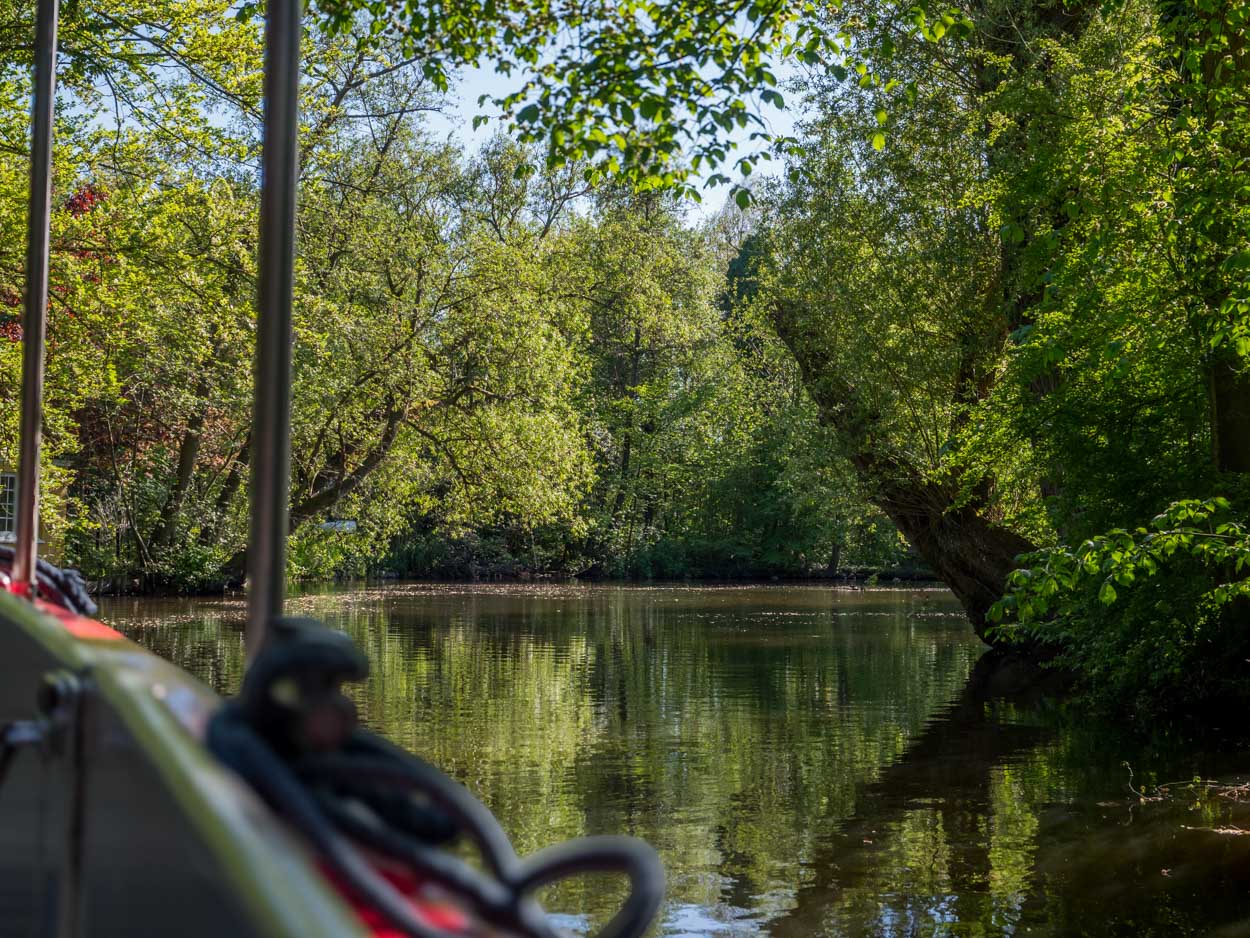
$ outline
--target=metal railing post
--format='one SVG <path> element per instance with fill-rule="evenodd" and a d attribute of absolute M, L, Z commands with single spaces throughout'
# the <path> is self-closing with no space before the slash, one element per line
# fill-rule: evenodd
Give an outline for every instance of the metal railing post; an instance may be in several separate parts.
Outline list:
<path fill-rule="evenodd" d="M 260 230 L 258 313 L 251 468 L 251 531 L 248 554 L 249 603 L 246 642 L 249 658 L 260 649 L 271 619 L 282 614 L 285 585 L 286 543 L 289 522 L 290 402 L 293 279 L 298 168 L 298 106 L 301 28 L 301 0 L 268 0 L 265 37 L 264 117 Z"/>
<path fill-rule="evenodd" d="M 34 596 L 36 579 L 44 371 L 44 353 L 47 314 L 52 170 L 52 152 L 57 48 L 58 0 L 37 0 L 33 104 L 25 296 L 22 339 L 23 351 L 19 462 L 15 527 L 16 542 L 13 579 L 18 588 Z"/>

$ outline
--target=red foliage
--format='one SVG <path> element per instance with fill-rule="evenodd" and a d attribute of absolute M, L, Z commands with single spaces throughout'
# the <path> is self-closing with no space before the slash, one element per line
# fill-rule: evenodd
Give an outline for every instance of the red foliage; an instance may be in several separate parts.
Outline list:
<path fill-rule="evenodd" d="M 96 205 L 105 200 L 106 194 L 93 184 L 87 183 L 82 186 L 66 200 L 65 207 L 74 217 L 79 217 L 91 211 Z"/>

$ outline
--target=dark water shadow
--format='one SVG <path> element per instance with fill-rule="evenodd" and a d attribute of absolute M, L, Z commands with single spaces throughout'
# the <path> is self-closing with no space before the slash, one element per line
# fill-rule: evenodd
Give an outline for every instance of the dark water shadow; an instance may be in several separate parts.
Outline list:
<path fill-rule="evenodd" d="M 854 814 L 815 852 L 806 865 L 814 876 L 796 891 L 794 907 L 771 922 L 766 933 L 779 938 L 820 935 L 830 908 L 839 904 L 848 890 L 880 880 L 884 852 L 891 846 L 888 830 L 912 810 L 935 808 L 951 850 L 948 881 L 954 905 L 945 913 L 964 921 L 973 910 L 960 909 L 964 899 L 982 892 L 991 870 L 988 842 L 983 835 L 983 820 L 991 811 L 991 773 L 994 768 L 1011 762 L 1043 745 L 1056 731 L 1043 725 L 1001 721 L 995 709 L 1006 703 L 1029 708 L 1059 690 L 1055 678 L 1023 662 L 988 653 L 978 661 L 958 698 L 934 716 L 896 761 L 884 768 L 877 780 L 859 790 Z"/>
<path fill-rule="evenodd" d="M 1144 800 L 1130 790 L 1120 757 L 1126 744 L 1105 726 L 1058 715 L 1052 703 L 1063 687 L 1052 672 L 1039 672 L 1021 663 L 988 655 L 979 661 L 958 698 L 934 716 L 894 762 L 857 793 L 855 808 L 804 862 L 807 875 L 788 910 L 772 918 L 762 929 L 773 938 L 827 935 L 1015 935 L 1250 936 L 1250 805 L 1189 792 Z M 1002 888 L 1004 850 L 996 852 L 996 813 L 1004 811 L 1000 781 L 1004 774 L 1049 775 L 1049 799 L 1016 807 L 1034 817 L 1028 842 L 1010 844 L 1021 865 L 1016 892 Z M 937 832 L 927 847 L 903 844 L 920 816 Z M 1142 741 L 1142 761 L 1167 759 Z M 941 865 L 940 875 L 924 868 L 925 862 Z"/>

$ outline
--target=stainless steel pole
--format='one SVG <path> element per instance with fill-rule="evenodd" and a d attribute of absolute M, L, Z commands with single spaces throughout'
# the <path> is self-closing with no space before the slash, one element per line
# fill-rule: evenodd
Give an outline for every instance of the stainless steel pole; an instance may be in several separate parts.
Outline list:
<path fill-rule="evenodd" d="M 39 518 L 39 484 L 41 444 L 50 231 L 53 123 L 54 117 L 58 0 L 37 0 L 29 203 L 27 228 L 26 285 L 23 324 L 23 363 L 21 405 L 19 464 L 16 512 L 16 547 L 13 574 L 14 583 L 33 597 L 35 591 Z"/>
<path fill-rule="evenodd" d="M 264 92 L 265 98 L 260 221 L 259 285 L 251 473 L 251 528 L 248 555 L 249 603 L 246 642 L 249 658 L 261 648 L 270 620 L 282 614 L 285 584 L 286 550 L 289 516 L 291 326 L 298 162 L 298 104 L 301 28 L 301 0 L 269 0 L 267 7 Z"/>

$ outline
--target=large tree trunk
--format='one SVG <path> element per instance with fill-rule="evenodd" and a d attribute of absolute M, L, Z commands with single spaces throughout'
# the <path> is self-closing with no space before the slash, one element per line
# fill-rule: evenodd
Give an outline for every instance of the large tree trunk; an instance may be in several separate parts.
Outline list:
<path fill-rule="evenodd" d="M 1177 173 L 1181 180 L 1176 197 L 1191 291 L 1202 301 L 1194 305 L 1198 334 L 1208 337 L 1224 317 L 1223 309 L 1241 285 L 1236 265 L 1230 270 L 1229 261 L 1245 250 L 1244 220 L 1250 201 L 1244 184 L 1227 168 L 1246 164 L 1250 156 L 1250 140 L 1236 129 L 1244 125 L 1243 110 L 1250 93 L 1250 47 L 1240 20 L 1232 14 L 1236 4 L 1197 5 L 1166 0 L 1159 5 L 1177 77 L 1172 108 L 1180 114 L 1199 121 L 1201 146 L 1182 160 Z M 1208 396 L 1213 464 L 1220 473 L 1250 473 L 1250 361 L 1227 340 L 1214 348 L 1207 361 Z"/>
<path fill-rule="evenodd" d="M 868 499 L 887 515 L 923 559 L 961 602 L 977 635 L 989 644 L 987 612 L 1005 591 L 1007 575 L 1015 568 L 1015 558 L 1034 549 L 1029 541 L 985 516 L 990 479 L 968 480 L 971 484 L 962 487 L 959 479 L 933 481 L 882 435 L 880 416 L 865 404 L 856 387 L 838 372 L 825 353 L 825 337 L 820 334 L 822 318 L 799 305 L 780 300 L 775 307 L 774 323 L 779 335 L 796 358 L 804 384 L 819 409 L 822 422 L 833 429 L 848 454 Z"/>
<path fill-rule="evenodd" d="M 919 482 L 905 487 L 888 480 L 875 480 L 874 502 L 893 522 L 921 557 L 951 590 L 964 607 L 978 637 L 989 644 L 987 616 L 991 606 L 1003 595 L 1008 574 L 1016 567 L 1015 558 L 1034 549 L 1030 542 L 1016 533 L 985 518 L 974 505 L 964 504 L 955 507 L 953 494 Z"/>
<path fill-rule="evenodd" d="M 986 512 L 990 478 L 953 478 L 938 482 L 904 451 L 885 440 L 881 417 L 864 404 L 855 384 L 835 372 L 822 348 L 829 340 L 814 312 L 790 308 L 778 306 L 775 321 L 778 332 L 798 360 L 806 389 L 818 405 L 823 421 L 835 430 L 871 500 L 882 510 L 962 603 L 978 636 L 988 641 L 988 610 L 1002 596 L 1017 556 L 1035 549 L 1027 539 L 994 521 Z M 952 377 L 955 430 L 990 392 L 998 373 L 1003 344 L 1011 331 L 1028 322 L 1042 294 L 1039 275 L 1027 256 L 1036 249 L 1029 241 L 1034 217 L 1048 215 L 1061 227 L 1067 218 L 1060 205 L 1034 183 L 1022 187 L 1019 182 L 1031 169 L 1031 149 L 1045 129 L 1032 122 L 1050 119 L 1041 115 L 1021 115 L 1011 129 L 985 127 L 985 157 L 991 175 L 1003 177 L 1008 192 L 997 208 L 1024 233 L 1019 242 L 1003 238 L 996 270 L 985 284 L 985 308 L 950 324 L 962 356 Z M 1072 0 L 1066 3 L 1019 3 L 1005 15 L 1001 4 L 975 1 L 970 10 L 977 27 L 971 41 L 993 55 L 968 57 L 969 80 L 980 95 L 993 95 L 1012 69 L 1046 75 L 1050 68 L 1046 45 L 1022 40 L 1025 35 L 1038 39 L 1078 37 L 1098 5 L 1092 0 Z M 1038 395 L 1047 393 L 1058 379 L 1052 373 L 1034 389 Z"/>
<path fill-rule="evenodd" d="M 163 507 L 157 527 L 151 539 L 152 544 L 163 549 L 173 544 L 179 516 L 194 477 L 206 416 L 205 409 L 202 405 L 189 419 L 179 447 L 178 463 L 173 487 Z M 207 382 L 202 380 L 196 390 L 197 400 L 203 401 L 208 391 Z"/>
<path fill-rule="evenodd" d="M 303 493 L 296 493 L 290 509 L 288 527 L 289 533 L 293 534 L 302 523 L 324 516 L 334 509 L 341 500 L 356 491 L 390 454 L 398 438 L 406 413 L 401 403 L 389 401 L 376 415 L 383 426 L 378 436 L 363 453 L 345 447 L 327 457 L 326 464 Z"/>
<path fill-rule="evenodd" d="M 1214 355 L 1209 374 L 1209 393 L 1212 429 L 1212 446 L 1215 465 L 1219 471 L 1231 473 L 1250 473 L 1250 373 L 1243 358 L 1230 350 L 1225 350 L 1223 354 Z"/>
<path fill-rule="evenodd" d="M 400 432 L 406 412 L 397 402 L 389 402 L 379 417 L 383 424 L 381 432 L 365 453 L 341 450 L 331 455 L 322 471 L 312 481 L 308 489 L 295 495 L 291 504 L 288 517 L 288 534 L 293 534 L 304 523 L 322 517 L 335 508 L 339 501 L 353 493 L 378 468 L 391 452 Z M 247 560 L 247 546 L 239 548 L 225 564 L 225 575 L 232 581 L 241 581 L 246 574 Z M 356 464 L 350 469 L 346 468 L 354 459 Z"/>

